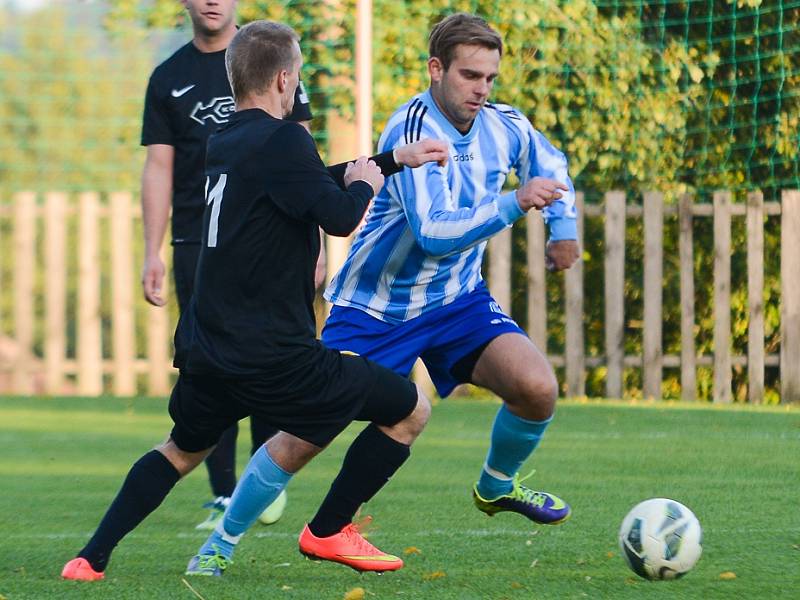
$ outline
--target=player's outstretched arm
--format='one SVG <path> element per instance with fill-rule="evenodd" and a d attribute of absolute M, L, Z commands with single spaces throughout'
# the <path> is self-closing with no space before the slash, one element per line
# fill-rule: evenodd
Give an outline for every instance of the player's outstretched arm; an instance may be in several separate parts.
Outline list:
<path fill-rule="evenodd" d="M 344 166 L 347 177 L 346 189 L 342 189 L 345 180 L 343 172 L 341 185 L 337 183 L 321 161 L 312 137 L 295 123 L 286 122 L 271 136 L 264 159 L 271 200 L 289 216 L 315 223 L 327 234 L 335 236 L 347 236 L 358 226 L 375 192 L 383 183 L 383 178 L 376 164 L 363 157 L 354 163 L 352 167 Z"/>
<path fill-rule="evenodd" d="M 434 161 L 443 167 L 446 163 L 448 158 L 448 147 L 444 141 L 432 139 L 426 139 L 413 143 L 398 147 L 393 150 L 369 157 L 380 169 L 385 178 L 401 171 L 404 166 L 415 168 Z M 349 162 L 329 166 L 328 170 L 340 186 L 345 190 L 344 175 Z"/>

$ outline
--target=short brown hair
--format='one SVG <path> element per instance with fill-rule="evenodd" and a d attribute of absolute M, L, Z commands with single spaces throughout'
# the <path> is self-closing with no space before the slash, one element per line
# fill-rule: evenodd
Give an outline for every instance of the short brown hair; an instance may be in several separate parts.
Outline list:
<path fill-rule="evenodd" d="M 252 93 L 260 94 L 265 91 L 274 77 L 282 70 L 292 68 L 297 57 L 295 42 L 299 42 L 299 36 L 291 27 L 280 23 L 262 20 L 252 22 L 239 29 L 227 48 L 225 59 L 227 73 L 235 101 L 240 101 Z"/>
<path fill-rule="evenodd" d="M 497 49 L 502 57 L 503 45 L 500 35 L 483 19 L 475 15 L 464 13 L 457 13 L 447 17 L 435 25 L 429 36 L 429 56 L 440 59 L 445 69 L 449 68 L 455 54 L 455 47 L 461 44 L 475 45 L 490 49 Z"/>

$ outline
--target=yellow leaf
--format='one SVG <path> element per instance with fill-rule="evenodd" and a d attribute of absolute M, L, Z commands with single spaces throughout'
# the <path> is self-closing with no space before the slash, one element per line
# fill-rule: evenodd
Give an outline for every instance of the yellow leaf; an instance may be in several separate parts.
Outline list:
<path fill-rule="evenodd" d="M 422 554 L 421 550 L 416 547 L 412 546 L 408 547 L 404 550 L 404 555 L 421 554 Z"/>
<path fill-rule="evenodd" d="M 287 585 L 283 585 L 280 590 L 287 591 L 294 589 L 292 587 Z"/>
<path fill-rule="evenodd" d="M 356 587 L 346 592 L 344 596 L 344 600 L 362 600 L 365 596 L 365 590 L 361 587 Z"/>
<path fill-rule="evenodd" d="M 440 570 L 436 571 L 426 574 L 423 575 L 423 579 L 424 581 L 428 581 L 437 579 L 442 578 L 446 576 L 446 573 Z"/>
<path fill-rule="evenodd" d="M 719 579 L 724 580 L 732 580 L 736 579 L 736 575 L 734 572 L 730 571 L 725 571 L 727 572 L 723 572 L 719 575 Z"/>
<path fill-rule="evenodd" d="M 615 553 L 611 551 L 608 551 L 606 555 L 608 559 L 609 558 L 613 558 L 615 555 Z"/>
<path fill-rule="evenodd" d="M 518 582 L 512 582 L 511 584 L 511 588 L 514 589 L 523 589 L 524 587 L 523 585 Z"/>
<path fill-rule="evenodd" d="M 696 83 L 702 82 L 704 75 L 702 69 L 695 65 L 689 66 L 689 74 L 692 80 Z"/>

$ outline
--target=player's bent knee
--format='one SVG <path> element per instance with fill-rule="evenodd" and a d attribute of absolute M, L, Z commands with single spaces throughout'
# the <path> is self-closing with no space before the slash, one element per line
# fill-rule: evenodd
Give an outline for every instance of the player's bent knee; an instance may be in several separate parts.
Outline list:
<path fill-rule="evenodd" d="M 173 465 L 181 477 L 185 476 L 201 463 L 211 451 L 214 447 L 197 452 L 187 452 L 179 448 L 171 438 L 155 448 Z"/>
<path fill-rule="evenodd" d="M 395 440 L 408 445 L 412 444 L 422 431 L 427 423 L 431 413 L 431 405 L 429 400 L 417 386 L 417 402 L 412 412 L 406 417 L 391 427 L 379 426 L 384 432 Z"/>

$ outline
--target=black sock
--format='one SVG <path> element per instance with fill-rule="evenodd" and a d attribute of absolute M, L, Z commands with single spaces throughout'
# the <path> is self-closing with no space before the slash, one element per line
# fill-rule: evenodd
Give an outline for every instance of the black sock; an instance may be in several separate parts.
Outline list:
<path fill-rule="evenodd" d="M 238 425 L 234 424 L 223 433 L 215 448 L 205 461 L 209 477 L 209 482 L 214 496 L 231 497 L 236 485 L 236 472 L 235 468 L 236 456 L 236 446 L 238 431 Z"/>
<path fill-rule="evenodd" d="M 260 419 L 251 415 L 250 419 L 251 437 L 251 441 L 252 445 L 251 450 L 251 456 L 270 438 L 274 436 L 278 431 L 275 427 Z"/>
<path fill-rule="evenodd" d="M 351 522 L 358 508 L 373 497 L 408 458 L 410 454 L 410 447 L 394 440 L 385 434 L 374 424 L 369 424 L 353 442 L 347 452 L 341 469 L 313 520 L 309 524 L 309 528 L 316 537 L 327 537 L 339 532 L 344 526 Z"/>
<path fill-rule="evenodd" d="M 178 471 L 159 451 L 152 450 L 140 458 L 131 468 L 121 488 L 89 542 L 78 554 L 89 562 L 95 571 L 104 571 L 107 565 L 112 551 L 123 537 L 137 526 L 152 512 L 158 507 L 180 478 Z"/>

